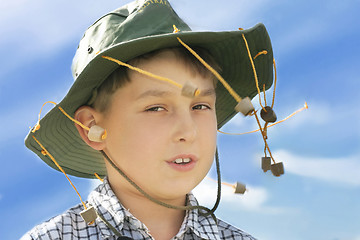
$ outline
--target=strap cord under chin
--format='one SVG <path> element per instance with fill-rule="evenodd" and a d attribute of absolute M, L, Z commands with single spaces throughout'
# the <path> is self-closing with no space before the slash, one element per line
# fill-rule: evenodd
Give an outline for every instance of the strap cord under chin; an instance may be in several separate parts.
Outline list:
<path fill-rule="evenodd" d="M 147 193 L 141 188 L 132 180 L 118 167 L 116 165 L 108 156 L 103 150 L 99 150 L 104 157 L 116 171 L 136 189 L 148 199 L 153 202 L 159 205 L 163 206 L 167 208 L 181 210 L 192 210 L 196 209 L 201 210 L 203 210 L 198 212 L 202 215 L 206 216 L 210 215 L 217 224 L 217 220 L 214 214 L 214 213 L 218 206 L 220 202 L 221 194 L 221 184 L 220 167 L 218 153 L 217 148 L 216 150 L 216 164 L 218 179 L 218 185 L 217 198 L 216 202 L 211 210 L 209 208 L 202 206 L 198 205 L 194 206 L 177 206 L 165 203 L 151 196 Z"/>

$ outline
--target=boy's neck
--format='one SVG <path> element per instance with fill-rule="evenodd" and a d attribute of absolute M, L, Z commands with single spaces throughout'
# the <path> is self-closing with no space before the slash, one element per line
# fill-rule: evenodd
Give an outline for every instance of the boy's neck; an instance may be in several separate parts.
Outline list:
<path fill-rule="evenodd" d="M 148 199 L 141 194 L 136 192 L 124 192 L 124 190 L 115 183 L 114 185 L 109 181 L 112 189 L 119 200 L 123 206 L 131 212 L 131 214 L 144 223 L 149 230 L 151 235 L 157 240 L 168 240 L 175 236 L 178 232 L 184 219 L 185 215 L 185 211 L 177 210 L 164 207 L 153 202 Z M 168 204 L 179 206 L 185 206 L 186 198 L 186 194 L 184 197 L 165 202 Z"/>

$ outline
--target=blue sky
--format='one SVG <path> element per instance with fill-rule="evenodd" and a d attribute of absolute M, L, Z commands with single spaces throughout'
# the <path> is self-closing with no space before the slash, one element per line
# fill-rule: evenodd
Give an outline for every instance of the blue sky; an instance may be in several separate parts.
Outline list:
<path fill-rule="evenodd" d="M 309 108 L 288 121 L 269 129 L 269 143 L 276 160 L 284 162 L 286 174 L 277 179 L 259 169 L 263 149 L 263 143 L 259 133 L 237 136 L 219 135 L 218 140 L 223 180 L 230 183 L 240 181 L 247 184 L 249 191 L 243 196 L 233 195 L 230 188 L 224 187 L 222 202 L 216 215 L 261 239 L 307 239 L 360 240 L 360 154 L 359 99 L 360 35 L 359 0 L 294 1 L 276 0 L 255 0 L 251 1 L 235 0 L 220 1 L 204 0 L 191 1 L 175 0 L 170 2 L 180 16 L 195 30 L 235 30 L 240 27 L 248 28 L 261 21 L 265 24 L 271 37 L 278 70 L 278 84 L 275 106 L 278 119 L 282 119 L 308 102 Z M 70 67 L 78 42 L 88 26 L 103 14 L 129 1 L 73 1 L 70 6 L 63 1 L 27 0 L 3 1 L 0 5 L 0 48 L 2 55 L 0 62 L 0 119 L 2 135 L 0 142 L 1 177 L 0 186 L 0 239 L 17 239 L 35 225 L 79 203 L 79 199 L 62 174 L 50 168 L 25 147 L 23 141 L 30 127 L 36 123 L 39 111 L 43 103 L 50 100 L 59 103 L 72 83 Z M 229 132 L 244 132 L 256 129 L 255 119 L 237 116 L 221 130 Z M 215 200 L 215 183 L 206 179 L 195 191 L 201 203 L 211 206 Z M 96 180 L 85 180 L 73 177 L 73 181 L 84 198 L 100 182 Z M 216 178 L 213 169 L 208 176 Z"/>

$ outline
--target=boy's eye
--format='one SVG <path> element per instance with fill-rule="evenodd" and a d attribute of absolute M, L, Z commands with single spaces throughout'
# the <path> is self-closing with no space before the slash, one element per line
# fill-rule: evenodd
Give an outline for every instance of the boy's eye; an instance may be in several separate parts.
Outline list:
<path fill-rule="evenodd" d="M 211 107 L 207 105 L 203 104 L 197 104 L 199 105 L 195 105 L 193 108 L 193 110 L 204 110 L 211 109 Z"/>
<path fill-rule="evenodd" d="M 165 109 L 165 108 L 158 106 L 154 106 L 156 107 L 151 107 L 145 110 L 147 112 L 155 112 L 164 111 Z"/>

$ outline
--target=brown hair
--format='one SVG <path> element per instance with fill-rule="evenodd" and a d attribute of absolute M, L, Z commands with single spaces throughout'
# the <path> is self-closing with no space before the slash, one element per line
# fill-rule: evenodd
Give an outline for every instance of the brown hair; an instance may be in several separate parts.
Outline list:
<path fill-rule="evenodd" d="M 110 100 L 112 96 L 115 91 L 131 81 L 128 74 L 129 68 L 121 66 L 112 73 L 107 77 L 97 90 L 95 100 L 91 103 L 88 104 L 94 108 L 98 111 L 103 112 L 110 108 Z M 217 80 L 208 69 L 187 50 L 182 47 L 175 47 L 173 48 L 169 48 L 157 50 L 140 56 L 128 61 L 129 65 L 136 66 L 140 62 L 144 60 L 148 60 L 163 52 L 169 50 L 173 52 L 179 60 L 187 66 L 189 70 L 205 78 L 209 77 L 213 79 L 214 86 L 215 88 Z M 221 70 L 220 66 L 216 62 L 214 58 L 205 50 L 201 48 L 194 47 L 195 52 L 200 55 L 203 59 L 217 71 L 220 72 Z"/>

